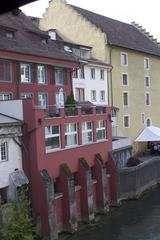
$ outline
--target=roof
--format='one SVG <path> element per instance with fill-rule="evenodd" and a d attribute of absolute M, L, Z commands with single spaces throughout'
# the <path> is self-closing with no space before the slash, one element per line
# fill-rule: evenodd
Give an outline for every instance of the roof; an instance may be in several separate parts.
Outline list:
<path fill-rule="evenodd" d="M 136 139 L 135 141 L 138 142 L 155 141 L 160 141 L 160 128 L 153 126 L 149 126 L 151 127 L 145 127 L 143 130 Z"/>
<path fill-rule="evenodd" d="M 160 56 L 160 49 L 157 44 L 152 41 L 135 27 L 133 25 L 129 24 L 109 18 L 96 13 L 71 5 L 69 5 L 73 8 L 80 14 L 93 24 L 95 25 L 103 31 L 107 36 L 108 44 L 129 49 L 134 50 L 153 55 Z"/>
<path fill-rule="evenodd" d="M 4 0 L 2 5 L 1 3 L 0 14 L 1 14 L 5 12 L 6 12 L 10 11 L 18 7 L 23 6 L 23 5 L 28 4 L 37 0 L 13 0 L 15 1 L 6 0 L 5 2 Z"/>
<path fill-rule="evenodd" d="M 69 61 L 74 61 L 75 63 L 75 58 L 66 52 L 55 43 L 57 42 L 51 41 L 49 37 L 47 32 L 42 31 L 32 22 L 30 18 L 25 15 L 22 11 L 18 10 L 16 12 L 14 11 L 10 12 L 0 15 L 0 50 L 5 51 L 3 50 L 26 54 L 57 59 Z M 7 38 L 5 33 L 4 35 L 4 29 L 12 31 L 14 33 L 14 37 L 12 38 Z M 46 39 L 47 43 L 41 41 Z"/>
<path fill-rule="evenodd" d="M 2 114 L 0 111 L 0 126 L 6 125 L 10 125 L 8 126 L 12 125 L 10 124 L 15 125 L 13 124 L 17 125 L 21 125 L 22 123 L 22 121 L 18 119 L 12 117 L 8 115 Z"/>

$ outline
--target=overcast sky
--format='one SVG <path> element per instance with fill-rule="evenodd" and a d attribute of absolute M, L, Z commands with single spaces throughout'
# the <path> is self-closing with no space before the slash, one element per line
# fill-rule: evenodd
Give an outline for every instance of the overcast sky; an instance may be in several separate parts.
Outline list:
<path fill-rule="evenodd" d="M 96 12 L 108 17 L 122 21 L 127 23 L 131 23 L 133 21 L 140 24 L 141 25 L 156 38 L 160 41 L 160 0 L 104 0 L 67 0 L 68 3 L 87 9 L 91 11 Z M 26 15 L 41 17 L 45 10 L 48 6 L 48 0 L 39 0 L 35 2 L 27 5 L 21 8 Z"/>

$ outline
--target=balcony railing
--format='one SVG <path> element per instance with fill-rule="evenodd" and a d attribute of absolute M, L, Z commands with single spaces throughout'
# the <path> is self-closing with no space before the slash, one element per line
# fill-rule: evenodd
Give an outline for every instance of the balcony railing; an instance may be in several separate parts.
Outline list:
<path fill-rule="evenodd" d="M 67 105 L 66 104 L 64 108 L 58 108 L 54 105 L 48 105 L 45 110 L 45 117 L 49 117 L 53 118 L 60 117 L 71 117 L 81 115 L 99 115 L 106 114 L 107 112 L 107 106 L 96 106 L 92 105 L 88 106 L 83 106 Z"/>

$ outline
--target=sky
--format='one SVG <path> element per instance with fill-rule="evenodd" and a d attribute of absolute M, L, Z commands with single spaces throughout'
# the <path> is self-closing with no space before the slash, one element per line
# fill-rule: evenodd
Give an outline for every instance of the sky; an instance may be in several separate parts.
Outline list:
<path fill-rule="evenodd" d="M 134 21 L 140 25 L 153 35 L 159 42 L 160 40 L 160 1 L 158 0 L 103 0 L 67 0 L 68 3 L 83 8 L 117 20 L 119 20 L 126 23 L 130 23 Z M 21 8 L 22 11 L 27 15 L 38 17 L 42 17 L 43 14 L 48 6 L 48 4 L 49 0 L 38 0 Z"/>

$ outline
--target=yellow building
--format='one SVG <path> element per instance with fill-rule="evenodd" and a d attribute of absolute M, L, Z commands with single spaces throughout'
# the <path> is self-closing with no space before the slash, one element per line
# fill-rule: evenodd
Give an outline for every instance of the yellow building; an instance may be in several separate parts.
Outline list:
<path fill-rule="evenodd" d="M 135 23 L 131 24 L 127 24 L 68 4 L 65 0 L 51 0 L 47 9 L 40 21 L 40 28 L 43 30 L 56 29 L 61 36 L 68 41 L 74 42 L 79 44 L 91 46 L 92 48 L 92 57 L 113 65 L 113 69 L 110 75 L 110 105 L 119 108 L 117 125 L 114 125 L 113 130 L 113 135 L 131 137 L 133 142 L 135 138 L 142 130 L 146 126 L 152 125 L 160 127 L 160 49 L 157 42 Z"/>

